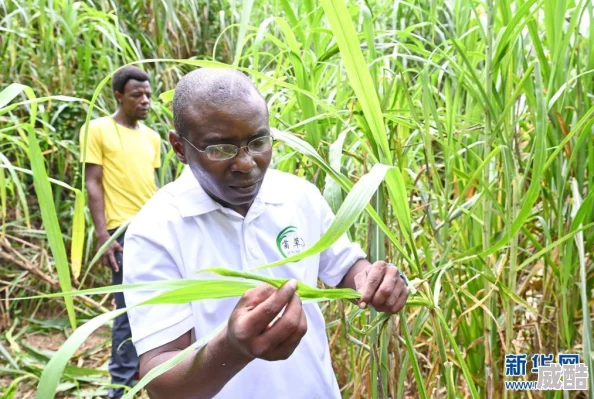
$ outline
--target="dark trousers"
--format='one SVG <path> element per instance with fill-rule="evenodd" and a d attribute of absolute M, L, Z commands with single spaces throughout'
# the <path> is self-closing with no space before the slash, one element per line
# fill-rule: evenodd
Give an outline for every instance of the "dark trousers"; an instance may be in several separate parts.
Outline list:
<path fill-rule="evenodd" d="M 112 384 L 124 385 L 132 387 L 135 375 L 139 372 L 139 360 L 134 346 L 131 340 L 131 331 L 127 312 L 116 318 L 113 323 L 112 334 L 112 347 L 111 358 L 109 364 L 109 369 L 112 379 Z M 123 252 L 116 252 L 115 256 L 120 270 L 117 272 L 112 271 L 112 285 L 118 285 L 122 284 L 123 278 Z M 123 292 L 118 292 L 114 294 L 117 309 L 125 308 L 126 306 Z M 123 388 L 109 388 L 109 398 L 115 398 L 123 395 Z M 124 233 L 117 238 L 117 242 L 124 248 Z M 108 231 L 112 235 L 117 229 Z"/>

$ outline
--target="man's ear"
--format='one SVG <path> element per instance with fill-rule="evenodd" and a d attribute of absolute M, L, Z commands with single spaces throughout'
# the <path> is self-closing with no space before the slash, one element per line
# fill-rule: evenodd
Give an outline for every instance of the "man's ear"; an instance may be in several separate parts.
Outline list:
<path fill-rule="evenodd" d="M 185 151 L 183 143 L 183 140 L 179 134 L 174 130 L 169 130 L 169 141 L 177 157 L 182 164 L 188 164 L 185 156 Z"/>
<path fill-rule="evenodd" d="M 119 106 L 121 104 L 122 96 L 123 98 L 123 93 L 118 92 L 120 91 L 115 91 L 114 93 L 116 100 Z"/>

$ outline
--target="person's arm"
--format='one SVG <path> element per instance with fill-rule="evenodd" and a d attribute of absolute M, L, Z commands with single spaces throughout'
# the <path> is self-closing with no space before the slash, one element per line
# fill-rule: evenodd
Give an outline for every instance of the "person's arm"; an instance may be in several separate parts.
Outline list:
<path fill-rule="evenodd" d="M 270 285 L 262 285 L 248 291 L 242 296 L 230 317 L 227 326 L 205 346 L 187 357 L 182 362 L 147 385 L 151 399 L 170 399 L 211 398 L 219 392 L 235 375 L 256 358 L 270 361 L 287 359 L 293 352 L 307 331 L 307 322 L 300 299 L 296 294 L 296 281 L 292 280 L 277 290 Z M 176 340 L 140 355 L 140 370 L 141 378 L 151 370 L 171 358 L 190 345 L 190 332 L 188 331 Z M 281 317 L 273 322 L 283 309 L 285 309 Z"/>
<path fill-rule="evenodd" d="M 101 165 L 86 163 L 85 168 L 85 179 L 89 202 L 89 207 L 94 224 L 96 237 L 98 241 L 98 249 L 102 246 L 109 240 L 110 236 L 108 232 L 105 219 L 104 204 L 104 194 L 102 184 L 102 179 L 103 169 Z M 119 268 L 115 256 L 116 251 L 122 252 L 120 244 L 115 240 L 103 254 L 103 263 L 112 267 L 114 271 L 118 272 Z"/>
<path fill-rule="evenodd" d="M 155 183 L 157 188 L 160 188 L 159 182 L 160 182 L 159 176 L 159 172 L 161 167 L 161 142 L 160 137 L 156 132 L 154 138 L 153 142 L 155 153 L 152 166 L 153 166 L 155 173 Z"/>
<path fill-rule="evenodd" d="M 366 259 L 360 259 L 352 265 L 352 266 L 343 278 L 341 282 L 338 284 L 337 288 L 349 288 L 357 290 L 357 286 L 355 282 L 355 276 L 363 271 L 372 264 Z"/>
<path fill-rule="evenodd" d="M 394 314 L 399 312 L 404 306 L 408 297 L 409 293 L 404 281 L 400 276 L 396 267 L 390 265 L 383 261 L 378 261 L 372 264 L 364 258 L 356 261 L 343 278 L 338 287 L 343 288 L 347 287 L 361 292 L 361 299 L 357 302 L 361 308 L 365 308 L 369 304 L 373 306 L 378 312 L 385 312 Z"/>

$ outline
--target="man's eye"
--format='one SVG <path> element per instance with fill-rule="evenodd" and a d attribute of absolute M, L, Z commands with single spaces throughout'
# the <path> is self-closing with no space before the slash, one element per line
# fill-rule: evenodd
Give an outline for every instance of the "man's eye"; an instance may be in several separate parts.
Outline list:
<path fill-rule="evenodd" d="M 264 142 L 260 141 L 254 141 L 251 146 L 253 150 L 260 150 L 265 147 Z"/>
<path fill-rule="evenodd" d="M 209 155 L 216 157 L 220 156 L 221 154 L 221 149 L 218 147 L 209 147 L 208 149 Z"/>
<path fill-rule="evenodd" d="M 206 151 L 207 151 L 209 157 L 213 159 L 224 159 L 229 158 L 234 156 L 236 147 L 232 145 L 228 145 L 222 144 L 224 145 L 216 145 L 207 147 Z"/>
<path fill-rule="evenodd" d="M 264 152 L 270 149 L 271 143 L 271 141 L 269 137 L 264 137 L 253 140 L 249 145 L 249 147 L 252 151 L 257 152 Z"/>

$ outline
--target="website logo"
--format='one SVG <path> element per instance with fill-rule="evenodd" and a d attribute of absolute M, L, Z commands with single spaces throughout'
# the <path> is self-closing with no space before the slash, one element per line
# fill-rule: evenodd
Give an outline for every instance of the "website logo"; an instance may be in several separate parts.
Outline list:
<path fill-rule="evenodd" d="M 290 257 L 295 255 L 301 252 L 305 249 L 305 243 L 303 238 L 296 226 L 287 226 L 278 233 L 276 240 L 276 244 L 279 251 L 284 258 Z"/>
<path fill-rule="evenodd" d="M 505 381 L 505 389 L 510 390 L 579 390 L 587 391 L 588 387 L 589 371 L 586 364 L 579 362 L 579 354 L 559 354 L 556 362 L 554 362 L 554 354 L 534 354 L 531 358 L 532 367 L 529 371 L 536 376 L 537 380 Z M 522 377 L 527 378 L 527 362 L 528 358 L 527 354 L 509 354 L 505 356 L 505 375 L 509 377 Z"/>

